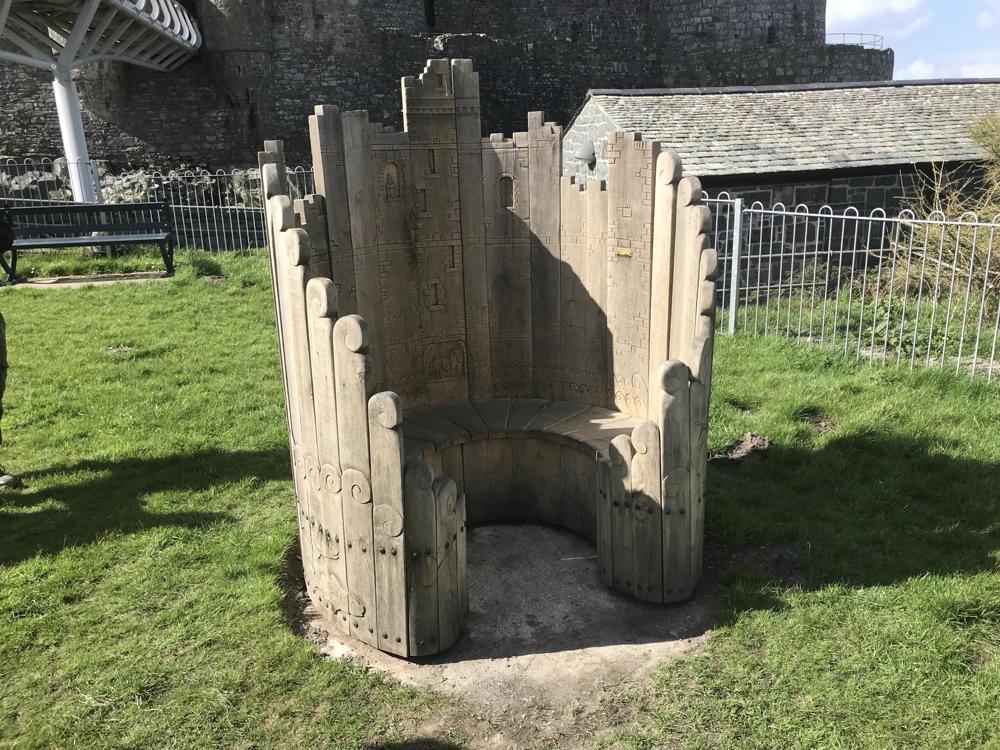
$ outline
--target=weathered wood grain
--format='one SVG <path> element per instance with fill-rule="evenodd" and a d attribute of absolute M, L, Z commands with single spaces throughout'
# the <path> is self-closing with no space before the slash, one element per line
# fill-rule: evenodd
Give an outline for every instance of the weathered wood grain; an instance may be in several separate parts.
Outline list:
<path fill-rule="evenodd" d="M 528 112 L 528 141 L 531 247 L 531 327 L 533 396 L 548 398 L 560 398 L 562 376 L 560 336 L 560 311 L 561 307 L 560 274 L 561 253 L 560 246 L 561 203 L 560 196 L 562 128 L 550 122 L 544 122 L 544 112 Z"/>
<path fill-rule="evenodd" d="M 610 587 L 614 586 L 614 542 L 612 524 L 612 466 L 610 458 L 597 458 L 597 468 L 598 484 L 596 490 L 597 498 L 596 507 L 597 511 L 596 540 L 599 573 L 602 581 Z"/>
<path fill-rule="evenodd" d="M 653 219 L 653 247 L 651 285 L 649 373 L 650 394 L 648 418 L 658 420 L 660 407 L 658 396 L 660 386 L 657 376 L 659 366 L 669 359 L 669 349 L 673 267 L 674 263 L 677 191 L 682 172 L 681 160 L 673 150 L 665 150 L 658 155 L 656 163 L 656 180 Z"/>
<path fill-rule="evenodd" d="M 373 501 L 373 541 L 376 594 L 376 633 L 379 649 L 407 657 L 409 650 L 407 607 L 406 556 L 408 549 L 405 536 L 403 488 L 403 438 L 399 429 L 402 419 L 402 412 L 398 395 L 392 392 L 381 392 L 372 396 L 368 403 L 370 454 Z"/>
<path fill-rule="evenodd" d="M 631 467 L 632 493 L 632 516 L 634 594 L 638 599 L 660 603 L 663 599 L 663 563 L 661 458 L 659 429 L 653 421 L 644 421 L 633 430 L 631 440 L 635 452 Z"/>
<path fill-rule="evenodd" d="M 689 381 L 691 373 L 685 363 L 675 360 L 670 360 L 660 367 L 659 375 L 661 386 L 661 444 L 664 563 L 663 585 L 665 602 L 681 601 L 689 597 L 692 588 L 691 567 L 691 528 L 689 516 L 691 501 L 690 468 L 691 464 L 690 413 Z"/>
<path fill-rule="evenodd" d="M 635 580 L 633 544 L 631 463 L 634 452 L 629 435 L 619 435 L 613 439 L 609 450 L 610 458 L 610 482 L 613 585 L 617 590 L 629 593 L 634 593 Z"/>
<path fill-rule="evenodd" d="M 420 459 L 410 459 L 404 467 L 404 531 L 408 549 L 407 572 L 409 655 L 419 656 L 437 653 L 440 649 L 437 540 L 438 530 L 434 492 L 432 488 L 434 476 L 430 466 Z"/>
<path fill-rule="evenodd" d="M 456 485 L 452 480 L 445 477 L 436 477 L 433 482 L 437 522 L 437 564 L 438 592 L 439 650 L 443 650 L 451 646 L 459 636 L 463 598 L 459 589 L 460 585 L 458 567 L 458 530 L 460 523 L 457 505 L 458 498 Z"/>
<path fill-rule="evenodd" d="M 326 582 L 324 586 L 322 608 L 329 610 L 329 620 L 345 633 L 350 631 L 341 609 L 347 606 L 347 581 L 346 560 L 343 553 L 345 537 L 342 504 L 342 489 L 337 420 L 335 372 L 333 342 L 333 328 L 338 312 L 337 292 L 331 280 L 314 277 L 308 282 L 306 292 L 308 312 L 309 351 L 311 364 L 316 433 L 316 454 L 319 473 L 319 502 L 313 512 L 317 523 L 314 555 L 318 555 L 325 568 Z"/>
<path fill-rule="evenodd" d="M 325 197 L 324 211 L 327 224 L 327 238 L 332 269 L 331 277 L 336 284 L 342 313 L 347 314 L 357 313 L 354 263 L 345 161 L 343 131 L 339 108 L 320 104 L 309 118 L 310 139 L 316 192 Z"/>
<path fill-rule="evenodd" d="M 346 544 L 345 554 L 349 592 L 347 619 L 354 637 L 378 648 L 376 634 L 376 592 L 374 562 L 373 501 L 368 437 L 367 340 L 365 322 L 360 316 L 350 315 L 337 319 L 333 329 L 338 431 L 342 476 L 343 510 Z"/>

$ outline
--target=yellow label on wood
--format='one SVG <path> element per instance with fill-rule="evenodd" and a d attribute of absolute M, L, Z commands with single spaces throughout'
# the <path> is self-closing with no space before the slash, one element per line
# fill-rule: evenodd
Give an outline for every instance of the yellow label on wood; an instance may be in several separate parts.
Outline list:
<path fill-rule="evenodd" d="M 621 256 L 630 257 L 632 254 L 632 249 L 627 247 L 616 247 L 615 251 L 617 256 Z"/>

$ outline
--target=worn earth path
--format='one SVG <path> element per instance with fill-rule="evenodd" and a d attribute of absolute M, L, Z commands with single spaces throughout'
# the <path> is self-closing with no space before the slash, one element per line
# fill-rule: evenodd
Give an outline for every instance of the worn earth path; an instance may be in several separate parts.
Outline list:
<path fill-rule="evenodd" d="M 469 541 L 470 613 L 466 632 L 454 647 L 436 657 L 407 661 L 309 626 L 315 615 L 300 588 L 298 628 L 332 657 L 356 659 L 403 682 L 439 691 L 460 700 L 459 707 L 440 716 L 433 724 L 415 729 L 414 738 L 461 738 L 462 747 L 490 749 L 550 747 L 569 748 L 585 747 L 631 717 L 632 705 L 621 697 L 631 689 L 644 686 L 660 663 L 697 651 L 708 639 L 716 610 L 718 587 L 711 573 L 691 601 L 677 605 L 651 605 L 614 593 L 599 581 L 594 548 L 583 538 L 559 528 L 530 524 L 505 524 L 472 528 Z"/>

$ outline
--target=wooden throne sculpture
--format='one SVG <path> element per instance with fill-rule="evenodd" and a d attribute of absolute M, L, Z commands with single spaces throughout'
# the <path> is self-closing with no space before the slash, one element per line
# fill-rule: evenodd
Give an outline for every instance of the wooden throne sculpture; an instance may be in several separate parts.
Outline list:
<path fill-rule="evenodd" d="M 683 177 L 678 155 L 632 133 L 612 133 L 608 141 L 609 180 L 583 185 L 561 175 L 561 128 L 530 112 L 527 132 L 481 139 L 478 78 L 469 60 L 430 60 L 421 76 L 403 78 L 404 132 L 368 122 L 368 114 L 321 106 L 309 120 L 317 194 L 293 201 L 288 196 L 280 141 L 268 142 L 260 154 L 303 561 L 309 595 L 330 628 L 404 658 L 448 649 L 461 632 L 468 607 L 466 524 L 520 519 L 560 524 L 595 542 L 600 576 L 613 589 L 655 603 L 689 598 L 701 576 L 708 414 L 713 346 L 716 254 L 705 242 L 710 219 L 697 178 Z"/>

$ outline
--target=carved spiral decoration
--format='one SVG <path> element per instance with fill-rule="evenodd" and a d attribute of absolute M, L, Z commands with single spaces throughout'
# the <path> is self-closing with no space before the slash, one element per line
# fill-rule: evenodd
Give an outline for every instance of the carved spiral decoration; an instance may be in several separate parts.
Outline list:
<path fill-rule="evenodd" d="M 375 505 L 373 512 L 373 522 L 377 529 L 384 535 L 388 537 L 398 537 L 403 533 L 404 527 L 404 520 L 401 514 L 395 509 L 388 505 Z"/>
<path fill-rule="evenodd" d="M 686 388 L 690 378 L 689 370 L 686 364 L 678 360 L 669 360 L 661 365 L 658 373 L 661 385 L 663 391 L 670 394 L 675 394 L 680 393 L 683 388 Z"/>
<path fill-rule="evenodd" d="M 321 477 L 323 484 L 328 492 L 335 493 L 340 492 L 342 488 L 342 478 L 340 473 L 332 464 L 323 464 L 321 471 Z"/>
<path fill-rule="evenodd" d="M 359 504 L 366 504 L 372 502 L 372 488 L 369 478 L 361 472 L 355 469 L 347 469 L 343 472 L 342 479 L 342 490 L 350 496 L 353 501 Z"/>
<path fill-rule="evenodd" d="M 658 429 L 655 423 L 651 421 L 645 421 L 634 428 L 631 437 L 632 444 L 637 454 L 645 455 L 657 441 L 658 435 Z"/>
<path fill-rule="evenodd" d="M 294 266 L 304 266 L 308 264 L 310 255 L 310 244 L 309 237 L 305 230 L 301 228 L 296 227 L 281 231 L 281 237 L 288 262 Z"/>
<path fill-rule="evenodd" d="M 338 297 L 336 287 L 333 281 L 327 278 L 317 277 L 309 280 L 306 291 L 308 309 L 313 318 L 336 318 L 338 307 Z"/>
<path fill-rule="evenodd" d="M 367 328 L 364 319 L 358 315 L 348 315 L 338 319 L 334 326 L 334 333 L 335 341 L 340 342 L 351 352 L 360 352 L 367 344 Z"/>
<path fill-rule="evenodd" d="M 437 477 L 433 482 L 433 488 L 439 509 L 442 506 L 450 513 L 454 512 L 457 505 L 457 485 L 452 479 L 445 477 Z"/>
<path fill-rule="evenodd" d="M 379 424 L 386 428 L 391 429 L 400 425 L 403 420 L 400 397 L 395 392 L 385 391 L 373 395 L 369 400 L 369 414 L 377 419 Z"/>
<path fill-rule="evenodd" d="M 314 492 L 319 493 L 322 491 L 324 485 L 320 467 L 316 458 L 310 455 L 306 455 L 304 463 L 305 465 L 305 474 L 310 486 Z"/>

